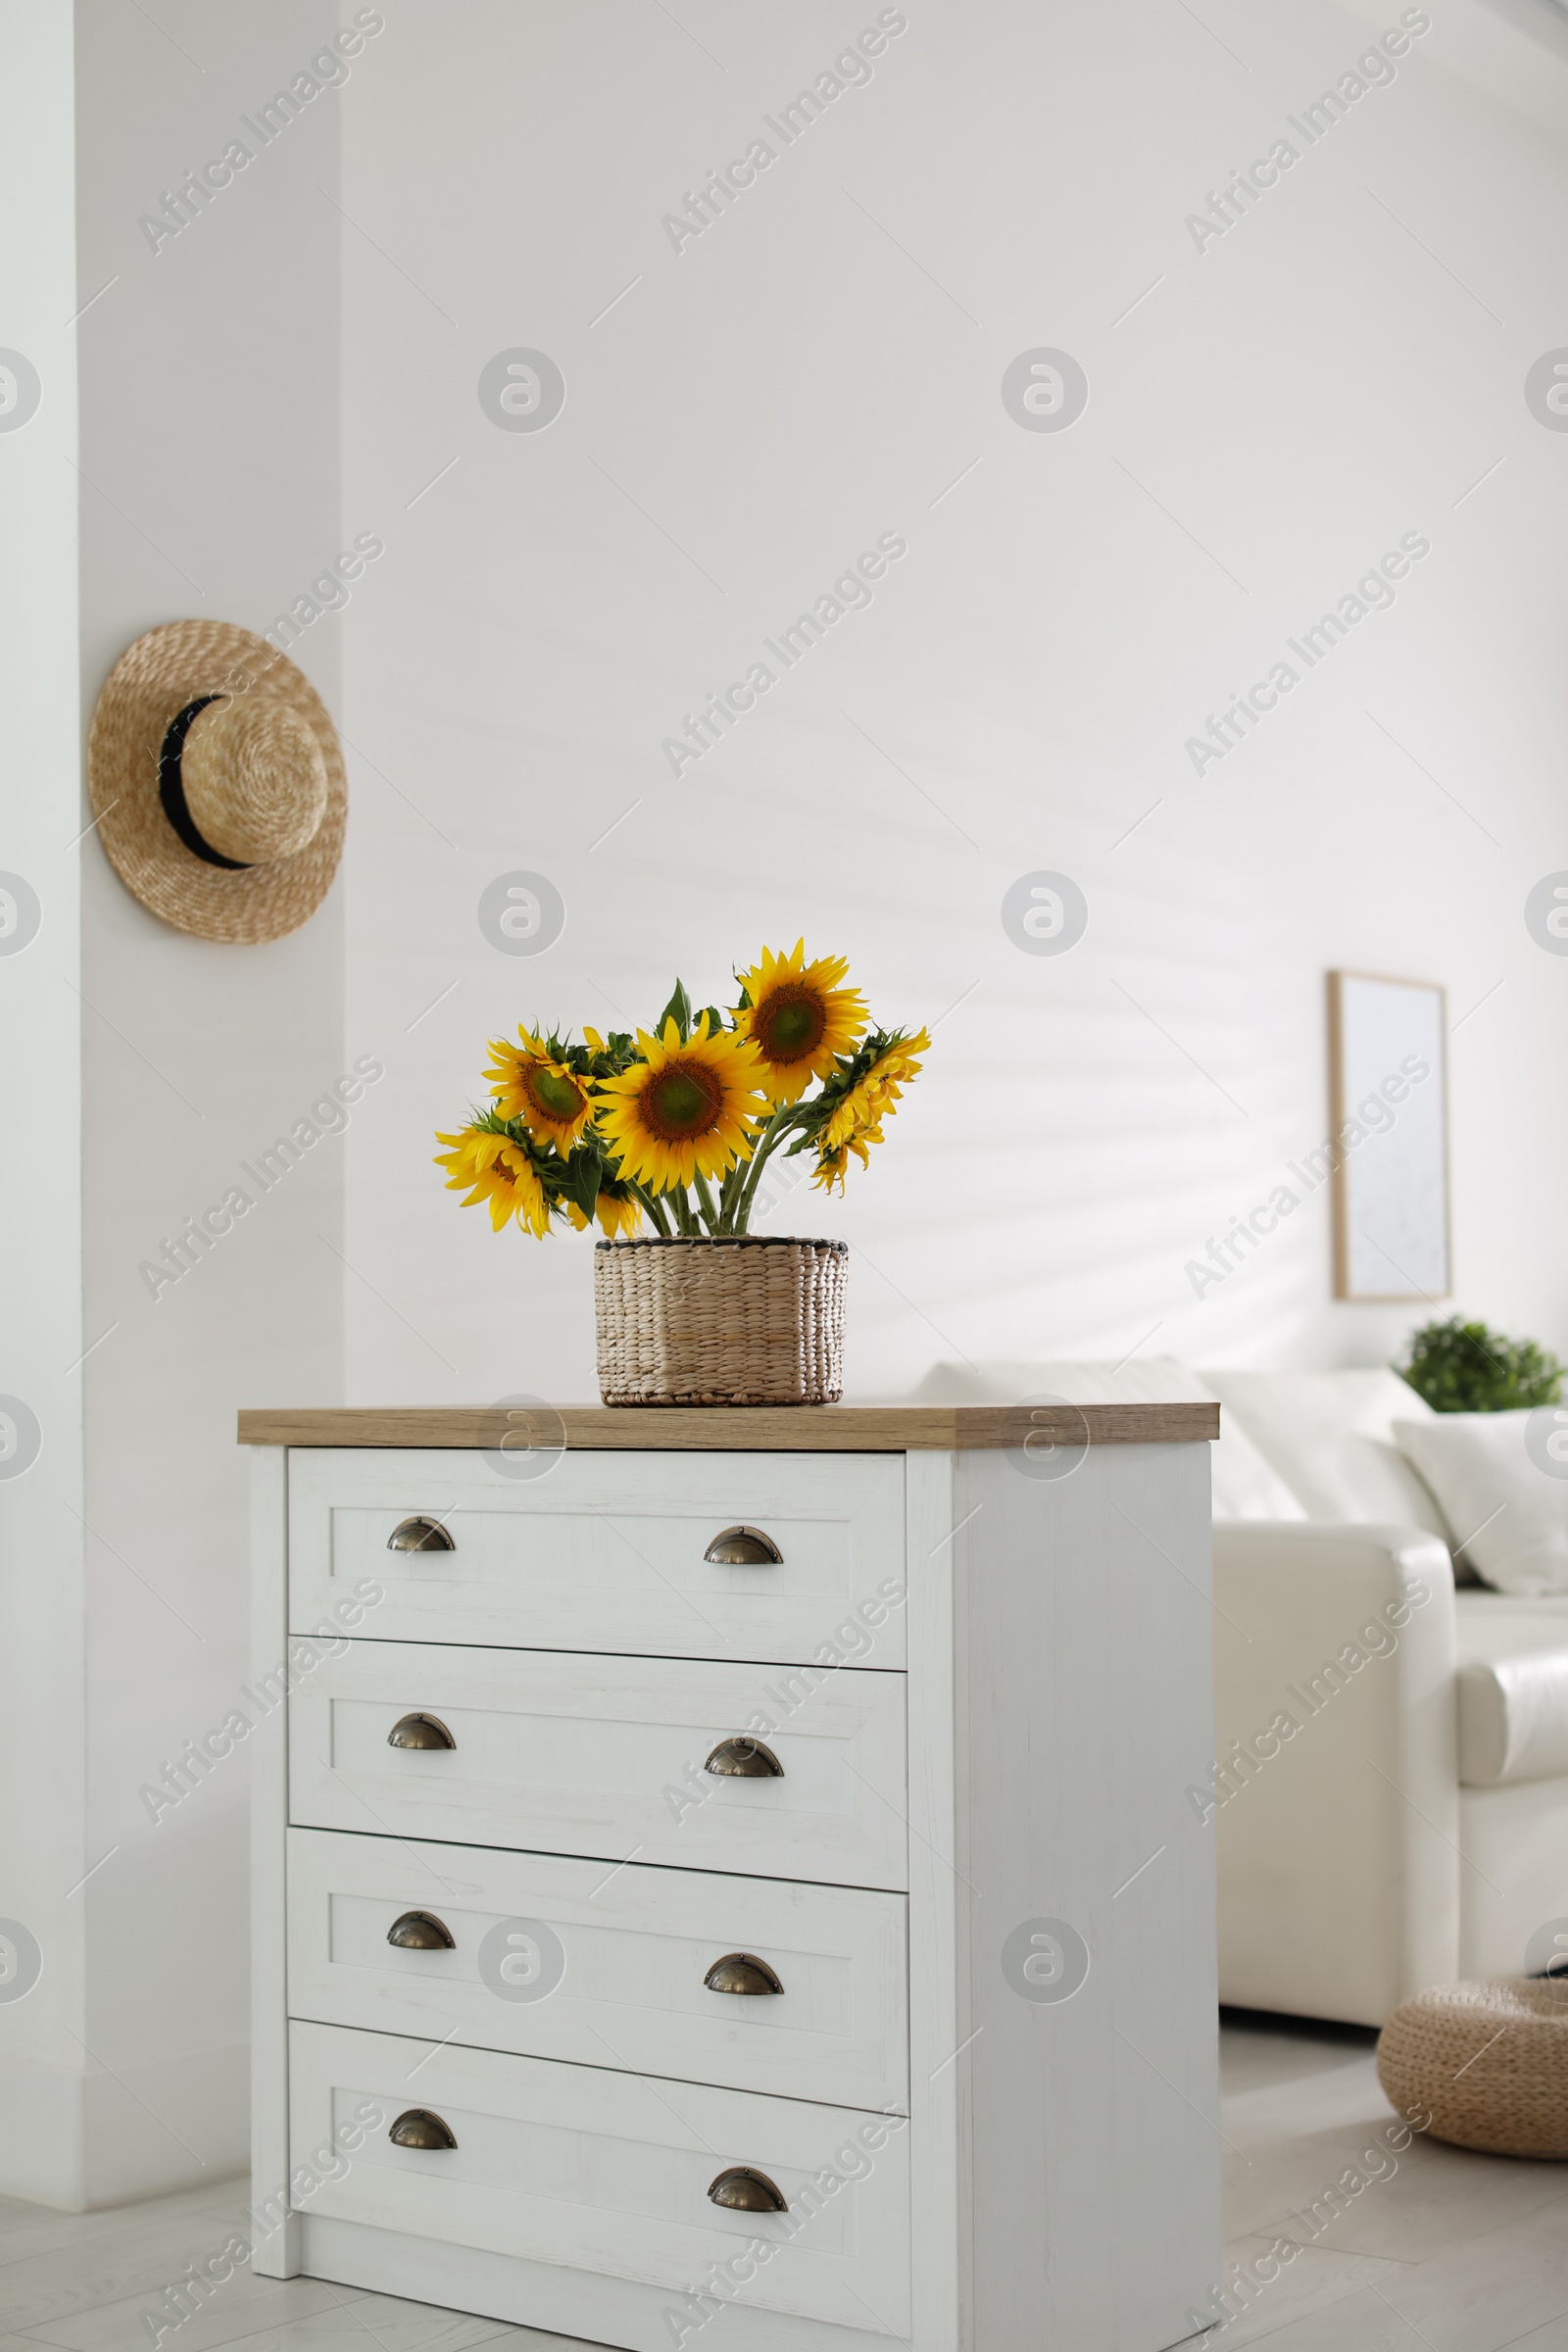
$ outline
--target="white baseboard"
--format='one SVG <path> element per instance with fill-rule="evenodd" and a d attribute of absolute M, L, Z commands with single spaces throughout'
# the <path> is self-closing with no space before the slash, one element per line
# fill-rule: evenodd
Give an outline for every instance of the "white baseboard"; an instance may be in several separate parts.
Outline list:
<path fill-rule="evenodd" d="M 8 2122 L 0 2146 L 0 2194 L 74 2212 L 83 2212 L 221 2182 L 248 2168 L 248 2045 L 242 2043 L 171 2057 L 153 2065 L 121 2069 L 114 2075 L 90 2063 L 78 2070 L 21 2057 L 0 2057 L 0 2108 Z"/>

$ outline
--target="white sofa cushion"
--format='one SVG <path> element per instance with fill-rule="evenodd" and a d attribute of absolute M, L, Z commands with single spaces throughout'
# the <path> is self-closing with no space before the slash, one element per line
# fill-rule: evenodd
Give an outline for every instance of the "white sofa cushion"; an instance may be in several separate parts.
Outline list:
<path fill-rule="evenodd" d="M 1091 1362 L 991 1361 L 979 1366 L 947 1362 L 936 1364 L 914 1392 L 912 1401 L 1011 1403 L 1028 1397 L 1058 1396 L 1073 1403 L 1214 1400 L 1214 1394 L 1202 1377 L 1171 1358 L 1131 1359 L 1120 1365 Z M 1213 1516 L 1225 1519 L 1300 1521 L 1307 1515 L 1301 1503 L 1275 1472 L 1232 1415 L 1222 1410 L 1220 1439 L 1210 1446 Z"/>
<path fill-rule="evenodd" d="M 1441 1504 L 1456 1550 L 1462 1549 L 1487 1583 L 1500 1592 L 1527 1597 L 1568 1592 L 1568 1482 L 1540 1468 L 1525 1446 L 1529 1409 L 1490 1413 L 1449 1413 L 1396 1423 L 1396 1440 Z"/>
<path fill-rule="evenodd" d="M 1459 1778 L 1465 1786 L 1483 1788 L 1568 1775 L 1568 1596 L 1531 1602 L 1481 1591 L 1457 1594 Z"/>
<path fill-rule="evenodd" d="M 1444 1514 L 1394 1438 L 1396 1419 L 1439 1418 L 1394 1370 L 1383 1367 L 1323 1372 L 1205 1370 L 1200 1375 L 1298 1498 L 1311 1521 L 1404 1525 L 1449 1540 Z"/>
<path fill-rule="evenodd" d="M 1568 1775 L 1568 1646 L 1553 1651 L 1460 1667 L 1458 1678 L 1459 1777 L 1464 1786 L 1485 1787 Z"/>

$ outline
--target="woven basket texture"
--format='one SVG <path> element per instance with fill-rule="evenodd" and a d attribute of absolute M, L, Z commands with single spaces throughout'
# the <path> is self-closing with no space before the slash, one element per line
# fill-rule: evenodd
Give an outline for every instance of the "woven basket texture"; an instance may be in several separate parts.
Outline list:
<path fill-rule="evenodd" d="M 1568 1982 L 1538 1978 L 1507 1978 L 1461 1983 L 1430 1989 L 1400 2004 L 1383 2030 L 1376 2054 L 1380 2081 L 1391 2102 L 1408 2116 L 1417 2108 L 1429 2112 L 1432 2136 L 1470 2149 L 1521 2157 L 1568 2159 Z"/>
<path fill-rule="evenodd" d="M 600 1389 L 605 1404 L 822 1404 L 841 1398 L 847 1247 L 844 1243 L 763 1236 L 602 1243 L 595 1250 L 595 1304 Z"/>

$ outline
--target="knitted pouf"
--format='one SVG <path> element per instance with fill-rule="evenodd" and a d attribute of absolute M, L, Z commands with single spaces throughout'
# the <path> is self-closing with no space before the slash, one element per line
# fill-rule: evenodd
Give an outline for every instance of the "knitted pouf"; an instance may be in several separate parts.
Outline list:
<path fill-rule="evenodd" d="M 1383 2030 L 1376 2054 L 1380 2082 L 1390 2101 L 1411 2120 L 1424 2110 L 1432 2136 L 1466 2148 L 1520 2157 L 1568 2159 L 1568 1980 L 1506 1978 L 1469 1982 L 1432 1988 L 1400 2004 Z"/>

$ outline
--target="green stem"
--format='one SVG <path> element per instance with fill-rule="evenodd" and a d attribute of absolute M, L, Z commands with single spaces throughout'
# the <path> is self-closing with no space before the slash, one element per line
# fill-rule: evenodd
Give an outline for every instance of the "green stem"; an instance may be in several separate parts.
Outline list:
<path fill-rule="evenodd" d="M 727 1234 L 734 1231 L 733 1219 L 735 1206 L 750 1161 L 736 1160 L 725 1174 L 720 1194 L 720 1231 Z"/>
<path fill-rule="evenodd" d="M 710 1235 L 716 1235 L 719 1229 L 718 1211 L 714 1204 L 709 1184 L 699 1168 L 694 1171 L 695 1185 L 702 1213 L 708 1225 Z"/>
<path fill-rule="evenodd" d="M 669 1204 L 677 1225 L 678 1234 L 683 1237 L 696 1235 L 697 1228 L 684 1188 L 669 1188 L 664 1196 Z"/>
<path fill-rule="evenodd" d="M 659 1233 L 664 1238 L 671 1238 L 668 1222 L 661 1199 L 638 1184 L 630 1184 L 630 1190 L 646 1210 Z"/>
<path fill-rule="evenodd" d="M 768 1121 L 750 1163 L 746 1179 L 735 1204 L 732 1229 L 740 1235 L 749 1231 L 749 1218 L 761 1169 L 789 1127 L 799 1122 L 802 1108 L 800 1104 L 780 1105 Z"/>

